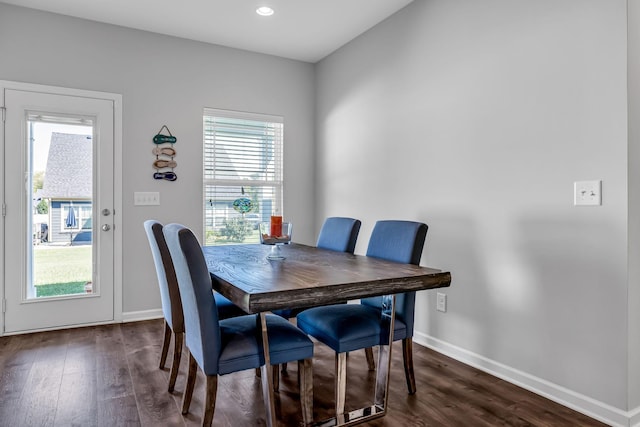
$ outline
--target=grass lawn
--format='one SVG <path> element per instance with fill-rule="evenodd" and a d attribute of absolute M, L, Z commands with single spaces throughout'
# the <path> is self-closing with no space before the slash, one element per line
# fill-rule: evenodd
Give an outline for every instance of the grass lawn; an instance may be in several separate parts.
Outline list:
<path fill-rule="evenodd" d="M 36 287 L 36 293 L 38 297 L 84 293 L 84 287 L 85 283 L 92 280 L 92 246 L 85 246 L 50 247 L 42 246 L 36 246 L 33 251 L 34 257 L 34 283 Z"/>
<path fill-rule="evenodd" d="M 206 238 L 205 245 L 215 245 L 238 244 L 245 244 L 260 243 L 259 230 L 253 230 L 242 240 L 237 240 L 229 239 L 223 236 L 220 236 L 219 233 L 209 233 Z"/>

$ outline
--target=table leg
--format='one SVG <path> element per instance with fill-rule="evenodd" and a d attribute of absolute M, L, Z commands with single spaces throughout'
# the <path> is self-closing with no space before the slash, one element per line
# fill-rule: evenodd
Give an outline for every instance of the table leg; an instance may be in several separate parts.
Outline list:
<path fill-rule="evenodd" d="M 264 404 L 266 411 L 266 424 L 268 427 L 272 427 L 276 426 L 276 420 L 273 385 L 273 371 L 271 368 L 269 348 L 266 319 L 266 313 L 262 312 L 257 316 L 258 328 L 261 332 L 263 347 L 265 364 L 261 368 L 261 378 Z"/>
<path fill-rule="evenodd" d="M 391 351 L 394 333 L 395 311 L 395 295 L 383 295 L 381 322 L 381 334 L 385 334 L 385 328 L 388 328 L 388 341 L 386 345 L 382 344 L 379 346 L 378 357 L 378 367 L 376 375 L 375 406 L 382 406 L 382 414 L 386 413 L 387 409 L 387 401 L 389 385 L 389 380 L 391 365 Z"/>

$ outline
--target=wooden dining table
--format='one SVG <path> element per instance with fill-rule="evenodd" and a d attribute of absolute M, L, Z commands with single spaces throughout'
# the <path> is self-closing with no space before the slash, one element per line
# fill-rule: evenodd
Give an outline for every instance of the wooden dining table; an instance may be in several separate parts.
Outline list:
<path fill-rule="evenodd" d="M 326 250 L 300 244 L 292 243 L 281 247 L 280 251 L 285 259 L 276 261 L 266 259 L 272 249 L 267 245 L 255 244 L 204 246 L 203 251 L 212 280 L 213 289 L 229 299 L 247 313 L 258 314 L 257 320 L 263 344 L 265 365 L 261 369 L 262 388 L 266 410 L 266 422 L 268 426 L 276 426 L 272 370 L 268 368 L 270 364 L 265 316 L 270 311 L 282 309 L 294 309 L 339 303 L 375 296 L 384 296 L 381 325 L 389 335 L 388 345 L 379 345 L 375 388 L 371 405 L 325 420 L 306 423 L 318 426 L 331 426 L 360 424 L 385 415 L 387 410 L 392 334 L 395 315 L 395 294 L 405 292 L 447 287 L 451 282 L 451 274 L 437 269 L 393 262 L 370 257 Z"/>

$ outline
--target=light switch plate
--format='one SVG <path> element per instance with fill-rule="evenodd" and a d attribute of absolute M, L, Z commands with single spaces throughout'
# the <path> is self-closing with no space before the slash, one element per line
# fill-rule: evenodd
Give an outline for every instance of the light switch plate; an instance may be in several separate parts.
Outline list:
<path fill-rule="evenodd" d="M 592 181 L 578 181 L 574 183 L 574 205 L 579 206 L 594 206 L 602 204 L 602 181 L 598 180 L 594 180 Z"/>
<path fill-rule="evenodd" d="M 436 298 L 437 299 L 436 303 L 436 307 L 437 311 L 444 312 L 448 311 L 447 310 L 447 294 L 438 292 Z"/>
<path fill-rule="evenodd" d="M 134 192 L 134 205 L 138 206 L 160 205 L 160 199 L 159 192 Z"/>

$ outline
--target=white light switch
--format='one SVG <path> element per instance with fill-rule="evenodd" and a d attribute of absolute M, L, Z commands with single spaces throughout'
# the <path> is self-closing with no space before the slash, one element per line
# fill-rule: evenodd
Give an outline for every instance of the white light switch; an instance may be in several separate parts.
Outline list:
<path fill-rule="evenodd" d="M 134 205 L 138 206 L 147 205 L 160 205 L 160 199 L 159 192 L 134 192 Z"/>
<path fill-rule="evenodd" d="M 436 303 L 436 307 L 437 311 L 444 312 L 448 311 L 447 310 L 447 294 L 438 292 L 436 296 L 437 300 Z"/>
<path fill-rule="evenodd" d="M 578 181 L 574 183 L 574 206 L 582 205 L 584 206 L 589 205 L 593 206 L 602 204 L 602 182 L 598 179 L 593 181 Z"/>

